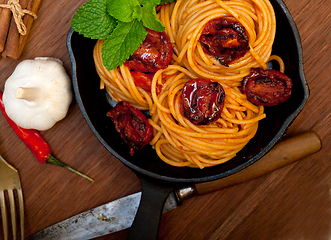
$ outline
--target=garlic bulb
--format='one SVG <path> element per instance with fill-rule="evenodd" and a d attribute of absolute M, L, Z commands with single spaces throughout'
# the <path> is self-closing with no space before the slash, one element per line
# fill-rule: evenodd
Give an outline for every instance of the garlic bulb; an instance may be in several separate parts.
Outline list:
<path fill-rule="evenodd" d="M 18 64 L 11 76 L 7 80 L 4 87 L 3 100 L 7 115 L 18 125 L 23 128 L 29 129 L 44 130 L 50 129 L 57 122 L 61 120 L 66 116 L 73 97 L 71 87 L 71 80 L 64 69 L 63 64 L 59 59 L 45 57 L 32 60 L 25 60 Z"/>

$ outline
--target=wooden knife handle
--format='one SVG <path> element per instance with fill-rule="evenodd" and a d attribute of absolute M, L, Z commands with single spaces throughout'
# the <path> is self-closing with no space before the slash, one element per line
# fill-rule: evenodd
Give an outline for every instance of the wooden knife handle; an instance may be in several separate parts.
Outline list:
<path fill-rule="evenodd" d="M 237 173 L 221 179 L 210 182 L 195 184 L 196 194 L 203 194 L 225 188 L 250 180 L 268 173 L 285 166 L 290 164 L 300 159 L 310 155 L 320 150 L 322 146 L 321 139 L 314 131 L 310 131 L 305 133 L 292 137 L 283 140 L 276 144 L 265 156 L 255 163 L 248 167 Z"/>

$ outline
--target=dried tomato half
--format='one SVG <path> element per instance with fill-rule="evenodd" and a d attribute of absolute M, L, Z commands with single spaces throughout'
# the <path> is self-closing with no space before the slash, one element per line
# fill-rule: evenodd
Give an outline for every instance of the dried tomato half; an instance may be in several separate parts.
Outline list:
<path fill-rule="evenodd" d="M 244 78 L 242 82 L 242 92 L 246 95 L 248 100 L 253 103 L 257 105 L 270 106 L 274 106 L 287 100 L 290 96 L 292 92 L 292 82 L 290 78 L 286 75 L 276 70 L 269 69 L 265 70 L 260 68 L 252 68 L 249 75 Z"/>
<path fill-rule="evenodd" d="M 173 52 L 172 46 L 168 37 L 164 32 L 158 32 L 150 29 L 146 29 L 148 33 L 144 41 L 125 63 L 125 64 L 129 69 L 142 72 L 149 73 L 155 72 L 168 66 L 171 60 Z"/>
<path fill-rule="evenodd" d="M 114 108 L 107 112 L 107 116 L 113 120 L 116 129 L 120 134 L 123 140 L 129 145 L 130 149 L 130 155 L 133 156 L 136 151 L 142 148 L 150 142 L 153 137 L 153 128 L 148 121 L 145 115 L 138 109 L 132 106 L 127 102 L 122 101 L 118 103 Z"/>
<path fill-rule="evenodd" d="M 140 87 L 147 91 L 151 92 L 151 86 L 154 74 L 155 73 L 145 73 L 137 71 L 131 71 L 131 74 L 133 78 L 134 82 L 137 87 Z M 157 83 L 156 87 L 156 91 L 158 95 L 160 93 L 162 89 L 162 85 L 158 85 Z"/>
<path fill-rule="evenodd" d="M 222 64 L 226 66 L 235 60 L 245 55 L 249 49 L 249 39 L 247 35 L 244 27 L 238 22 L 234 20 L 226 18 L 217 18 L 208 22 L 205 26 L 203 30 L 199 40 L 202 45 L 204 52 L 214 57 Z"/>
<path fill-rule="evenodd" d="M 222 87 L 219 83 L 206 79 L 198 78 L 200 79 L 192 79 L 187 82 L 184 86 L 181 96 L 181 108 L 184 116 L 188 119 L 194 124 L 201 125 L 216 121 L 221 115 L 222 110 L 224 106 L 225 93 Z"/>

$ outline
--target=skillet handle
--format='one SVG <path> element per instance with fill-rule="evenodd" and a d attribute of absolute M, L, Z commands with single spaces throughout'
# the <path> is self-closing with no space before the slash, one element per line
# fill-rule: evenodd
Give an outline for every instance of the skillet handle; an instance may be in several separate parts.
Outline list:
<path fill-rule="evenodd" d="M 136 173 L 139 178 L 141 184 L 141 188 L 142 194 L 139 207 L 132 225 L 126 240 L 155 240 L 157 239 L 163 207 L 168 196 L 177 186 L 176 184 L 173 184 L 148 178 Z"/>

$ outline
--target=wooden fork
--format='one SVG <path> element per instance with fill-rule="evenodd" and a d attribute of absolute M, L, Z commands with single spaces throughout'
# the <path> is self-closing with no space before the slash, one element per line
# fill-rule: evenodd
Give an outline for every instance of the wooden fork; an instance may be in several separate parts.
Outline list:
<path fill-rule="evenodd" d="M 17 170 L 12 166 L 5 161 L 0 154 L 0 208 L 3 226 L 4 240 L 8 240 L 8 219 L 7 214 L 6 199 L 9 198 L 10 214 L 11 218 L 12 234 L 14 240 L 16 240 L 17 236 L 16 216 L 15 205 L 15 197 L 14 193 L 16 189 L 17 195 L 17 200 L 19 207 L 20 231 L 21 239 L 24 240 L 24 211 L 23 196 L 19 174 Z M 8 198 L 5 197 L 5 192 L 7 192 Z"/>

